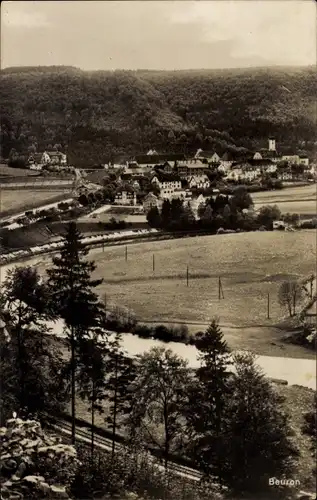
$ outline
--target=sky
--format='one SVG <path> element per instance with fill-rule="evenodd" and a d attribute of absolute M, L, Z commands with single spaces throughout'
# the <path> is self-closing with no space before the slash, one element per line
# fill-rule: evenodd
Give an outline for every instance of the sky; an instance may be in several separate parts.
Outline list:
<path fill-rule="evenodd" d="M 85 70 L 148 69 L 199 69 L 281 65 L 296 66 L 316 64 L 317 57 L 316 50 L 317 3 L 313 0 L 243 0 L 115 1 L 96 1 L 92 0 L 72 1 L 15 1 L 2 1 L 1 10 L 1 67 L 17 66 L 62 65 L 75 66 Z"/>

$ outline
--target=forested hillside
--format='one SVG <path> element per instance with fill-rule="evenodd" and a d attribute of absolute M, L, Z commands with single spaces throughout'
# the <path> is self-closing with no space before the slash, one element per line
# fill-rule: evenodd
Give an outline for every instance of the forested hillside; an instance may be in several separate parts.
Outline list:
<path fill-rule="evenodd" d="M 173 72 L 147 71 L 85 72 L 73 67 L 5 68 L 0 75 L 0 100 L 2 156 L 7 157 L 13 147 L 22 152 L 47 149 L 58 143 L 67 149 L 72 164 L 92 164 L 144 152 L 151 147 L 161 151 L 188 152 L 200 147 L 210 150 L 215 149 L 221 153 L 227 149 L 264 147 L 268 136 L 274 136 L 281 146 L 312 151 L 316 137 L 316 111 L 317 83 L 315 67 L 298 69 L 290 68 L 230 70 L 177 71 Z"/>

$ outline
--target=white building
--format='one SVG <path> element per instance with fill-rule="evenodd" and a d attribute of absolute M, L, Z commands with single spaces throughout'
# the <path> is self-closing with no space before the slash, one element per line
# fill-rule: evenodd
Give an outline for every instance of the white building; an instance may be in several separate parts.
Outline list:
<path fill-rule="evenodd" d="M 137 204 L 136 199 L 136 193 L 134 192 L 130 192 L 125 190 L 121 190 L 117 192 L 115 197 L 114 204 L 119 205 L 135 206 Z"/>
<path fill-rule="evenodd" d="M 171 191 L 182 188 L 181 180 L 176 176 L 171 175 L 163 173 L 164 172 L 159 172 L 153 176 L 151 180 L 151 184 L 156 184 L 159 188 L 161 190 L 169 190 Z"/>
<path fill-rule="evenodd" d="M 208 189 L 209 188 L 211 184 L 209 179 L 207 175 L 202 175 L 204 176 L 193 176 L 189 179 L 188 184 L 189 188 L 206 189 Z"/>

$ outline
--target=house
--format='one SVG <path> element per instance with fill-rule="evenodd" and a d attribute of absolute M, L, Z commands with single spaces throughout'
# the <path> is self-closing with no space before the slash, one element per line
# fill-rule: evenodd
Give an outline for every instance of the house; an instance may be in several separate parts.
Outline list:
<path fill-rule="evenodd" d="M 114 204 L 119 205 L 130 205 L 135 206 L 136 204 L 136 193 L 133 191 L 128 191 L 125 189 L 121 189 L 116 193 L 115 197 Z"/>
<path fill-rule="evenodd" d="M 298 164 L 300 163 L 300 159 L 299 155 L 295 154 L 284 154 L 286 155 L 282 155 L 282 161 L 286 161 L 292 164 Z"/>
<path fill-rule="evenodd" d="M 195 217 L 195 219 L 198 219 L 198 210 L 200 206 L 201 205 L 205 203 L 206 199 L 202 194 L 197 197 L 193 197 L 189 200 L 185 202 L 191 209 Z"/>
<path fill-rule="evenodd" d="M 186 162 L 177 162 L 176 169 L 178 174 L 180 178 L 188 180 L 193 176 L 197 177 L 200 176 L 205 176 L 206 169 L 207 171 L 208 169 L 208 163 L 207 165 L 204 161 L 195 158 Z"/>
<path fill-rule="evenodd" d="M 177 175 L 169 174 L 164 173 L 166 172 L 159 171 L 151 178 L 151 183 L 156 184 L 159 188 L 160 190 L 165 189 L 170 190 L 181 189 L 182 187 L 181 180 Z"/>
<path fill-rule="evenodd" d="M 56 151 L 52 151 L 48 152 L 44 151 L 43 153 L 35 153 L 31 155 L 30 156 L 28 160 L 29 165 L 30 164 L 34 164 L 49 165 L 47 164 L 56 165 L 67 165 L 67 158 L 66 154 Z"/>
<path fill-rule="evenodd" d="M 299 162 L 300 164 L 306 166 L 304 167 L 309 167 L 309 158 L 305 155 L 299 155 Z"/>
<path fill-rule="evenodd" d="M 242 179 L 243 173 L 242 166 L 240 165 L 233 165 L 231 171 L 226 174 L 228 175 L 224 178 L 229 181 L 234 181 L 236 182 Z"/>
<path fill-rule="evenodd" d="M 264 159 L 263 158 L 260 152 L 256 152 L 253 157 L 253 159 L 258 160 Z"/>
<path fill-rule="evenodd" d="M 284 221 L 280 220 L 277 220 L 273 221 L 273 230 L 285 230 L 286 226 L 286 223 Z"/>
<path fill-rule="evenodd" d="M 144 198 L 143 203 L 143 209 L 146 214 L 150 211 L 150 209 L 155 207 L 159 208 L 161 204 L 161 200 L 159 200 L 159 198 L 152 193 L 150 193 Z"/>
<path fill-rule="evenodd" d="M 46 153 L 49 157 L 50 161 L 48 162 L 53 165 L 66 165 L 67 163 L 67 157 L 64 153 L 57 151 L 50 151 Z"/>
<path fill-rule="evenodd" d="M 278 174 L 277 175 L 278 179 L 284 181 L 288 181 L 293 179 L 293 174 L 290 168 L 286 170 L 278 170 Z"/>
<path fill-rule="evenodd" d="M 184 200 L 187 196 L 187 191 L 181 188 L 173 189 L 166 188 L 162 188 L 160 192 L 160 197 L 162 200 L 166 200 L 179 199 Z"/>
<path fill-rule="evenodd" d="M 28 159 L 28 163 L 32 165 L 45 165 L 50 163 L 50 159 L 49 155 L 45 152 L 43 153 L 35 153 L 30 155 Z"/>
<path fill-rule="evenodd" d="M 128 162 L 128 167 L 132 162 L 139 166 L 147 166 L 148 168 L 152 168 L 156 165 L 162 164 L 168 161 L 169 162 L 184 161 L 186 157 L 182 154 L 172 154 L 167 153 L 163 154 L 152 154 L 140 155 L 136 156 Z M 152 151 L 150 149 L 149 153 Z"/>
<path fill-rule="evenodd" d="M 207 175 L 203 174 L 205 175 L 199 176 L 193 176 L 188 180 L 188 184 L 189 188 L 206 189 L 208 189 L 209 188 L 211 184 L 209 179 Z"/>
<path fill-rule="evenodd" d="M 30 170 L 41 171 L 42 171 L 43 165 L 41 164 L 31 164 L 30 166 Z"/>
<path fill-rule="evenodd" d="M 222 156 L 220 160 L 220 166 L 219 164 L 218 170 L 225 173 L 229 172 L 230 169 L 235 159 L 232 153 L 230 152 L 225 152 Z"/>
<path fill-rule="evenodd" d="M 220 161 L 220 157 L 215 151 L 212 156 L 208 159 L 209 163 L 215 164 L 213 163 L 219 163 Z"/>
<path fill-rule="evenodd" d="M 260 177 L 262 173 L 262 169 L 258 166 L 254 166 L 250 164 L 244 164 L 242 168 L 242 172 L 241 179 L 247 181 L 251 182 Z"/>

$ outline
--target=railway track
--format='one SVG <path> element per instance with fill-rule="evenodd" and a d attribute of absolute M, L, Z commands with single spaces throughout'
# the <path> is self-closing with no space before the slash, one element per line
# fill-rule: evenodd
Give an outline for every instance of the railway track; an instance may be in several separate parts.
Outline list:
<path fill-rule="evenodd" d="M 202 478 L 202 474 L 198 471 L 182 465 L 177 464 L 169 460 L 168 465 L 168 471 L 178 476 L 185 477 L 193 481 L 199 482 Z M 57 434 L 63 437 L 66 441 L 70 441 L 71 437 L 71 424 L 66 421 L 58 419 L 55 423 L 47 422 L 47 426 L 53 430 Z M 108 452 L 112 452 L 112 441 L 96 432 L 94 434 L 94 444 L 95 448 Z M 90 447 L 91 441 L 91 433 L 88 429 L 76 428 L 76 440 Z M 162 471 L 166 471 L 164 465 L 155 457 L 149 453 L 149 460 L 151 460 L 154 465 Z M 116 450 L 124 449 L 126 446 L 116 442 L 115 446 Z"/>

